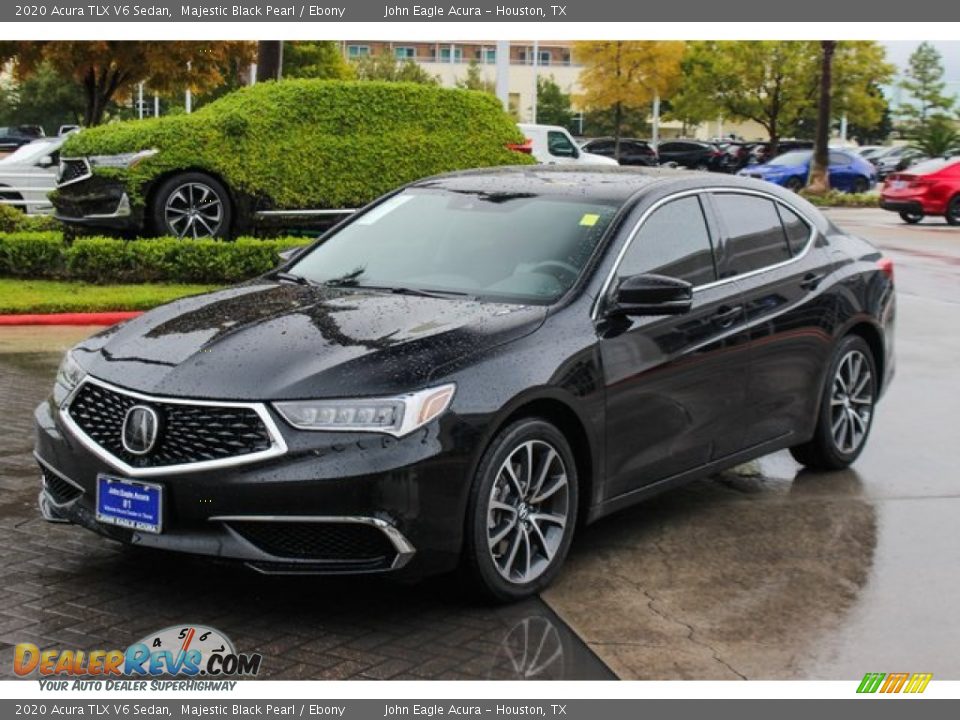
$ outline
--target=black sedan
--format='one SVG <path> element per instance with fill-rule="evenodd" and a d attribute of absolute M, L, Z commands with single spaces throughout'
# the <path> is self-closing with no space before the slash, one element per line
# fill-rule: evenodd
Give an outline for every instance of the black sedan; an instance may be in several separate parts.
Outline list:
<path fill-rule="evenodd" d="M 240 561 L 263 573 L 432 573 L 459 567 L 489 596 L 509 601 L 539 591 L 557 575 L 577 527 L 662 491 L 785 447 L 810 468 L 826 470 L 849 466 L 865 446 L 878 400 L 893 375 L 894 296 L 892 263 L 867 242 L 845 234 L 796 194 L 751 179 L 660 170 L 536 168 L 474 170 L 420 181 L 383 198 L 335 228 L 275 272 L 235 287 L 170 303 L 82 342 L 65 356 L 51 398 L 36 409 L 41 511 L 48 520 L 71 522 L 127 543 Z"/>
<path fill-rule="evenodd" d="M 621 138 L 618 146 L 615 138 L 605 137 L 590 140 L 583 145 L 582 149 L 590 153 L 616 159 L 621 166 L 642 166 L 653 167 L 659 164 L 657 151 L 647 141 L 633 138 Z"/>

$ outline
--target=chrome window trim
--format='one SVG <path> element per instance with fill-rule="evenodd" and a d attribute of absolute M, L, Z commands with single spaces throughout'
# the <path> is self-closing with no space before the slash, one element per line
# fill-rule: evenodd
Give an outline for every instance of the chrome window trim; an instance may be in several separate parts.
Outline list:
<path fill-rule="evenodd" d="M 198 400 L 149 395 L 129 390 L 88 375 L 69 393 L 60 406 L 58 414 L 65 427 L 92 453 L 128 477 L 135 478 L 154 477 L 239 466 L 277 457 L 287 452 L 287 446 L 277 425 L 263 403 Z M 89 383 L 146 402 L 180 405 L 229 408 L 244 408 L 253 410 L 265 424 L 272 445 L 266 450 L 220 459 L 145 468 L 139 468 L 131 466 L 102 447 L 86 434 L 69 415 L 69 408 L 79 391 Z"/>
<path fill-rule="evenodd" d="M 89 162 L 86 157 L 61 157 L 60 163 L 64 163 L 68 161 L 79 161 L 83 163 L 86 168 L 86 173 L 76 178 L 63 183 L 59 182 L 60 174 L 59 169 L 56 175 L 57 182 L 56 187 L 62 187 L 86 180 L 93 176 L 92 170 Z"/>
<path fill-rule="evenodd" d="M 782 205 L 791 210 L 807 224 L 810 229 L 810 234 L 802 251 L 787 260 L 742 274 L 716 280 L 693 288 L 693 292 L 699 292 L 786 266 L 803 258 L 808 254 L 816 236 L 816 226 L 802 211 L 790 203 L 770 193 L 749 188 L 739 188 L 727 186 L 718 186 L 679 191 L 658 200 L 642 214 L 630 232 L 602 286 L 594 302 L 591 312 L 591 320 L 597 320 L 602 303 L 607 294 L 625 255 L 633 243 L 643 225 L 653 212 L 669 202 L 686 197 L 707 194 L 743 194 L 761 197 Z"/>
<path fill-rule="evenodd" d="M 391 543 L 398 554 L 389 569 L 398 569 L 407 564 L 416 552 L 415 548 L 395 526 L 380 518 L 365 516 L 329 516 L 275 515 L 222 515 L 209 517 L 207 521 L 224 523 L 233 534 L 240 535 L 237 531 L 229 527 L 229 522 L 305 522 L 339 524 L 362 524 L 374 527 L 381 531 Z M 318 559 L 294 559 L 269 556 L 295 564 L 315 565 Z M 240 536 L 246 543 L 253 543 Z"/>

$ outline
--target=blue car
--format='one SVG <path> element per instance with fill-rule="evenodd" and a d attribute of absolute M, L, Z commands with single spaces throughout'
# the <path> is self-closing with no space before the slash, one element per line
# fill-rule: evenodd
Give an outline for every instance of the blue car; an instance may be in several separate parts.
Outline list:
<path fill-rule="evenodd" d="M 738 175 L 770 181 L 792 190 L 797 191 L 806 185 L 813 153 L 809 150 L 798 150 L 785 153 L 774 158 L 765 164 L 749 166 L 740 171 Z M 877 180 L 876 168 L 869 162 L 855 153 L 830 149 L 829 154 L 829 180 L 832 188 L 843 192 L 860 193 L 866 192 L 873 188 Z"/>

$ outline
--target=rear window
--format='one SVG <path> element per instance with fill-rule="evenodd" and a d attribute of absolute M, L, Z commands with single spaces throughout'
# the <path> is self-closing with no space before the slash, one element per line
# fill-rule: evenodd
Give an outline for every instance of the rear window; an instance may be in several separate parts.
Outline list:
<path fill-rule="evenodd" d="M 951 165 L 955 165 L 960 163 L 956 158 L 952 159 L 937 158 L 921 162 L 909 168 L 909 174 L 920 175 L 935 173 Z"/>

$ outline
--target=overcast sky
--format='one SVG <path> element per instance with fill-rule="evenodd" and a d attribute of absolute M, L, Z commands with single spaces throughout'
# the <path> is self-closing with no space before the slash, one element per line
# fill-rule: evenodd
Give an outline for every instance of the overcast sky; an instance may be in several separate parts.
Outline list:
<path fill-rule="evenodd" d="M 944 79 L 948 82 L 947 90 L 952 92 L 960 97 L 960 42 L 952 41 L 934 41 L 933 44 L 941 54 L 946 72 Z M 886 46 L 888 60 L 897 66 L 901 74 L 907 66 L 910 54 L 917 48 L 921 41 L 892 41 L 882 43 Z"/>

